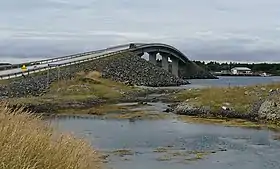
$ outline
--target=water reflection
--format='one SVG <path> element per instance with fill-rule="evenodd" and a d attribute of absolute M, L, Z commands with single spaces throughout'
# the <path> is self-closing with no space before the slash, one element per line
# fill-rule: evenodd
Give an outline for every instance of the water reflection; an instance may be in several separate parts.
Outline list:
<path fill-rule="evenodd" d="M 279 168 L 280 164 L 278 158 L 280 155 L 280 143 L 272 138 L 273 132 L 262 130 L 244 129 L 232 127 L 227 127 L 208 125 L 187 124 L 173 119 L 150 121 L 136 121 L 132 123 L 127 120 L 104 120 L 91 117 L 66 117 L 58 117 L 53 119 L 51 123 L 65 131 L 72 131 L 81 136 L 85 136 L 92 140 L 93 146 L 101 150 L 109 152 L 119 149 L 127 149 L 132 151 L 133 155 L 123 157 L 119 158 L 118 156 L 110 155 L 110 161 L 108 165 L 116 169 L 132 169 L 149 168 L 153 169 L 157 168 L 166 169 L 174 168 L 178 169 L 185 168 L 195 168 L 199 169 L 210 168 L 220 169 L 229 168 L 244 168 L 248 169 L 263 168 L 274 169 Z M 205 156 L 199 160 L 185 160 L 191 157 L 189 152 L 204 152 Z M 154 152 L 159 146 L 167 149 L 165 153 Z M 178 154 L 189 153 L 185 156 L 179 156 Z"/>
<path fill-rule="evenodd" d="M 101 117 L 89 116 L 62 116 L 60 117 L 49 117 L 51 124 L 59 128 L 60 130 L 73 132 L 77 135 L 90 139 L 94 147 L 104 152 L 109 154 L 109 166 L 115 169 L 168 169 L 172 168 L 177 169 L 203 169 L 207 168 L 214 169 L 239 169 L 243 168 L 250 169 L 280 169 L 280 142 L 273 139 L 274 132 L 263 130 L 246 129 L 233 127 L 225 127 L 214 125 L 190 124 L 181 122 L 175 119 L 155 120 L 139 120 L 133 121 L 125 119 L 121 120 L 105 119 Z M 191 80 L 192 84 L 180 87 L 186 88 L 216 86 L 237 86 L 262 84 L 280 81 L 280 77 L 222 77 L 217 80 Z M 150 103 L 152 108 L 148 106 L 139 108 L 134 108 L 135 110 L 154 111 L 161 112 L 167 108 L 167 104 L 159 103 Z M 123 106 L 132 106 L 139 103 L 130 103 Z M 118 152 L 117 154 L 111 152 Z"/>
<path fill-rule="evenodd" d="M 279 83 L 280 81 L 280 76 L 264 77 L 240 77 L 226 76 L 222 76 L 218 78 L 220 79 L 194 79 L 188 80 L 191 84 L 186 85 L 178 87 L 174 87 L 177 88 L 187 88 L 185 89 L 192 88 L 201 88 L 210 87 L 217 86 L 215 87 L 242 86 L 255 85 L 262 84 Z M 164 88 L 168 88 L 166 89 L 175 88 L 173 87 L 161 87 Z"/>

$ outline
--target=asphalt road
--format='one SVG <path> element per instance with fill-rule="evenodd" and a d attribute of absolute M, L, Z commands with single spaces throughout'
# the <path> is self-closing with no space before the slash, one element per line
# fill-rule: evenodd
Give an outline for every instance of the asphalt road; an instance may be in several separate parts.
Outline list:
<path fill-rule="evenodd" d="M 90 58 L 96 57 L 102 55 L 114 52 L 126 49 L 128 49 L 129 46 L 120 46 L 122 47 L 107 49 L 103 50 L 93 54 L 82 56 L 75 58 L 65 60 L 57 61 L 48 64 L 53 65 L 58 65 L 72 62 L 77 61 L 84 60 Z M 18 73 L 22 72 L 22 69 L 20 68 L 16 68 L 12 69 L 4 70 L 0 71 L 0 76 L 4 76 L 6 75 Z M 27 70 L 30 69 L 39 69 L 43 68 L 48 67 L 48 66 L 47 62 L 46 64 L 42 64 L 34 66 L 26 66 Z"/>

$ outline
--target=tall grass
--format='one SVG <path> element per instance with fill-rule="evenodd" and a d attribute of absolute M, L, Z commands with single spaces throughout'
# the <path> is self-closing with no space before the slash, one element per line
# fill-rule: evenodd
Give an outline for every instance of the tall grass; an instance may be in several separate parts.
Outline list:
<path fill-rule="evenodd" d="M 6 103 L 0 103 L 0 168 L 3 169 L 96 169 L 101 167 L 98 158 L 98 153 L 91 148 L 90 144 L 85 141 L 66 134 L 60 134 L 55 132 L 54 129 L 49 126 L 40 119 L 40 117 L 32 115 L 31 113 L 24 111 L 22 107 L 15 110 L 8 109 Z"/>

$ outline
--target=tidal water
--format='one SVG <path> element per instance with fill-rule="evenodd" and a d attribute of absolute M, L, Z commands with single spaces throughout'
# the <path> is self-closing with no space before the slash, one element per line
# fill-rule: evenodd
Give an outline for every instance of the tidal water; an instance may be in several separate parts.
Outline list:
<path fill-rule="evenodd" d="M 264 84 L 275 83 L 280 82 L 280 76 L 262 77 L 248 77 L 236 76 L 238 77 L 230 76 L 220 76 L 219 79 L 196 79 L 188 80 L 192 83 L 189 85 L 183 86 L 188 88 L 193 87 L 205 87 L 218 86 L 222 87 L 233 86 L 246 86 L 251 85 Z"/>
<path fill-rule="evenodd" d="M 207 168 L 212 169 L 223 169 L 227 168 L 234 169 L 280 169 L 280 142 L 273 139 L 275 133 L 265 130 L 261 130 L 245 129 L 233 127 L 225 127 L 216 125 L 189 124 L 181 122 L 175 119 L 159 120 L 149 120 L 130 122 L 126 120 L 104 120 L 91 118 L 73 117 L 61 117 L 52 120 L 56 127 L 63 131 L 70 131 L 80 136 L 85 137 L 92 141 L 92 145 L 99 150 L 106 152 L 114 151 L 120 149 L 129 149 L 134 154 L 122 157 L 110 155 L 108 166 L 114 169 L 168 169 L 172 168 L 177 169 L 203 169 Z M 187 151 L 210 152 L 201 159 L 189 160 L 189 155 L 178 156 L 178 152 L 185 152 Z M 165 153 L 153 152 L 159 147 L 164 147 L 171 151 Z M 158 160 L 163 157 L 167 158 L 167 160 Z"/>
<path fill-rule="evenodd" d="M 274 83 L 280 83 L 280 76 L 262 77 L 250 77 L 236 76 L 238 77 L 230 76 L 220 76 L 219 79 L 194 79 L 188 80 L 191 84 L 181 86 L 177 87 L 161 87 L 164 88 L 169 89 L 178 88 L 185 89 L 192 88 L 196 88 L 215 87 L 226 87 L 241 86 L 258 85 L 262 85 Z"/>
<path fill-rule="evenodd" d="M 58 117 L 51 119 L 52 125 L 56 127 L 61 131 L 72 132 L 77 135 L 89 139 L 92 143 L 93 147 L 109 155 L 107 164 L 108 168 L 117 169 L 201 169 L 280 169 L 280 141 L 275 140 L 274 137 L 277 133 L 267 130 L 259 130 L 234 127 L 227 127 L 216 125 L 194 124 L 186 123 L 178 120 L 175 115 L 170 115 L 170 118 L 162 120 L 141 120 L 132 122 L 128 120 L 105 119 L 89 117 L 76 117 L 70 116 Z M 264 84 L 274 82 L 280 82 L 280 77 L 221 77 L 220 79 L 214 80 L 191 80 L 193 87 L 220 86 L 228 86 L 226 85 L 237 86 Z M 159 113 L 164 113 L 163 111 L 168 106 L 163 103 L 151 103 L 141 109 L 145 111 L 155 111 Z M 130 150 L 130 153 L 122 156 L 111 153 L 117 150 L 124 150 Z M 157 152 L 158 148 L 164 149 L 164 152 Z M 198 156 L 197 152 L 204 154 Z"/>

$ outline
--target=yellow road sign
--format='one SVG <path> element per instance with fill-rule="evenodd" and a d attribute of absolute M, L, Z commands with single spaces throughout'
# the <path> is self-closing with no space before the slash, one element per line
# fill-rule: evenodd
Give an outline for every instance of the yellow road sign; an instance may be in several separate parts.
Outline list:
<path fill-rule="evenodd" d="M 26 71 L 27 69 L 25 65 L 24 65 L 21 67 L 22 71 Z"/>

